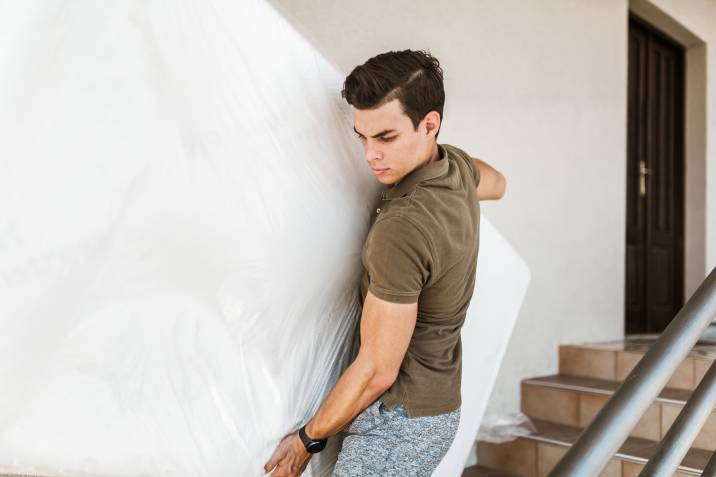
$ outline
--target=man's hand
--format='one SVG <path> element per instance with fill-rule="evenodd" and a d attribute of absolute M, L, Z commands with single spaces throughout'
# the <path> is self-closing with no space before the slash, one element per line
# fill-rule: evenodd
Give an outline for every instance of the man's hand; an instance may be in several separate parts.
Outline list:
<path fill-rule="evenodd" d="M 282 439 L 268 462 L 264 466 L 264 470 L 271 473 L 271 477 L 296 477 L 301 475 L 305 470 L 309 461 L 312 456 L 306 449 L 297 432 L 293 432 Z"/>

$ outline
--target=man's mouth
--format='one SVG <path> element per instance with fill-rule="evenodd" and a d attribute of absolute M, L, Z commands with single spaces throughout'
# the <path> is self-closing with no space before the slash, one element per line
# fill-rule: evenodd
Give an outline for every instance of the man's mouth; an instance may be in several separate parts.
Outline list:
<path fill-rule="evenodd" d="M 384 169 L 372 168 L 372 170 L 376 175 L 380 175 L 386 171 L 388 170 L 388 168 Z"/>

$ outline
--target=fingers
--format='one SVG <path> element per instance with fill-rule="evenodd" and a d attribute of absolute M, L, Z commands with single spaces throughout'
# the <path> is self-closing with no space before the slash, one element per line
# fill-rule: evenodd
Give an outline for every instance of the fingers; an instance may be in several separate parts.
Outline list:
<path fill-rule="evenodd" d="M 276 467 L 279 463 L 287 454 L 285 445 L 286 437 L 284 437 L 279 443 L 270 459 L 264 466 L 264 471 L 269 472 Z"/>
<path fill-rule="evenodd" d="M 293 470 L 288 466 L 291 465 L 286 462 L 287 454 L 286 450 L 281 446 L 279 446 L 269 460 L 264 466 L 264 470 L 267 472 L 275 471 L 274 475 L 278 477 L 282 476 L 287 469 L 290 471 Z"/>
<path fill-rule="evenodd" d="M 294 467 L 290 464 L 286 465 L 279 463 L 275 468 L 271 474 L 271 477 L 298 477 L 303 471 L 297 472 L 294 471 Z"/>
<path fill-rule="evenodd" d="M 301 475 L 307 466 L 310 456 L 306 457 L 306 452 L 302 442 L 297 444 L 290 439 L 294 436 L 291 433 L 282 439 L 270 459 L 264 465 L 264 471 L 271 474 L 272 477 L 296 477 Z"/>
<path fill-rule="evenodd" d="M 273 464 L 271 460 L 264 466 L 264 470 L 271 473 L 271 477 L 298 477 L 304 472 L 307 467 L 308 462 L 296 462 L 295 459 L 287 458 Z"/>
<path fill-rule="evenodd" d="M 280 457 L 280 448 L 274 452 L 274 453 L 269 460 L 265 464 L 263 469 L 267 472 L 271 472 L 276 466 L 280 460 L 279 455 Z"/>

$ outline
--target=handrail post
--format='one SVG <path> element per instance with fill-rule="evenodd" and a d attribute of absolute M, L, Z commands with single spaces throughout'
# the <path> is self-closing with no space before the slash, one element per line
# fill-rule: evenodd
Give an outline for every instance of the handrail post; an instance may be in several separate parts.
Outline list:
<path fill-rule="evenodd" d="M 641 417 L 669 380 L 676 369 L 686 357 L 716 314 L 716 267 L 709 274 L 637 365 L 631 372 L 613 395 L 550 473 L 549 477 L 565 477 L 598 475 L 617 451 Z"/>

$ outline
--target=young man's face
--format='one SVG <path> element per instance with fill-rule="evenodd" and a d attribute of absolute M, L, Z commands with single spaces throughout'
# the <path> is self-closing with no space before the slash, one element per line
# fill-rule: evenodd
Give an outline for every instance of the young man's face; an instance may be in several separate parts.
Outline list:
<path fill-rule="evenodd" d="M 399 100 L 395 99 L 377 108 L 363 110 L 354 108 L 354 129 L 364 147 L 365 158 L 379 182 L 386 184 L 395 184 L 414 169 L 428 161 L 436 150 L 435 134 L 439 127 L 440 116 L 435 110 L 428 113 L 419 124 L 417 131 L 413 127 L 411 120 L 403 111 Z"/>

